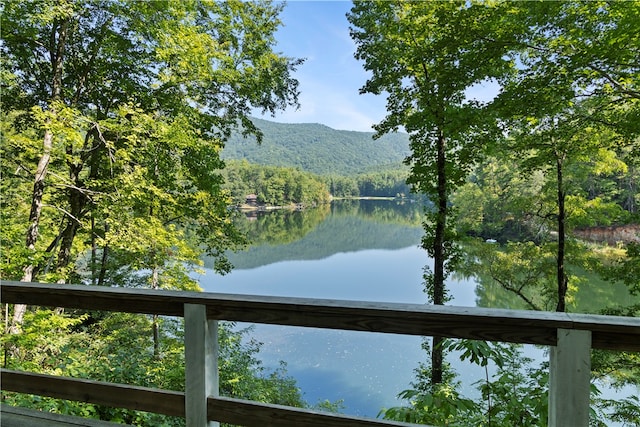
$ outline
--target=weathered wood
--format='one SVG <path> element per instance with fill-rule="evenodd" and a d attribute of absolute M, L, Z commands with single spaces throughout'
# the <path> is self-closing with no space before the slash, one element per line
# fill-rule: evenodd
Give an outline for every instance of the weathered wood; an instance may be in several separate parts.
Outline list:
<path fill-rule="evenodd" d="M 57 307 L 134 313 L 155 314 L 182 317 L 184 303 L 199 303 L 197 298 L 191 300 L 184 295 L 178 300 L 173 300 L 171 295 L 177 292 L 156 290 L 77 285 L 33 283 L 25 283 L 9 281 L 1 281 L 2 295 L 2 302 L 17 304 L 23 301 L 27 304 L 49 307 Z"/>
<path fill-rule="evenodd" d="M 207 317 L 211 319 L 388 333 L 425 336 L 437 335 L 446 337 L 545 345 L 555 345 L 557 340 L 556 329 L 591 330 L 593 348 L 632 351 L 640 351 L 640 319 L 612 316 L 582 315 L 559 313 L 412 304 L 401 304 L 260 296 L 118 288 L 14 282 L 4 281 L 2 285 L 2 300 L 6 303 L 23 303 L 43 306 L 182 316 L 184 304 L 199 304 L 207 306 Z"/>
<path fill-rule="evenodd" d="M 590 347 L 605 349 L 640 351 L 640 319 L 605 316 L 410 304 L 386 304 L 382 303 L 168 291 L 12 282 L 2 282 L 2 301 L 7 303 L 178 316 L 185 316 L 185 339 L 187 366 L 188 414 L 188 425 L 201 426 L 212 420 L 252 426 L 306 425 L 313 426 L 347 426 L 408 425 L 401 423 L 392 423 L 218 397 L 214 381 L 218 372 L 213 359 L 217 359 L 215 347 L 217 327 L 213 319 L 413 335 L 436 335 L 448 337 L 557 346 L 552 355 L 550 406 L 552 425 L 587 425 L 588 421 L 589 357 Z M 139 387 L 2 370 L 2 388 L 6 390 L 178 416 L 185 416 L 185 394 Z M 577 396 L 575 402 L 567 400 L 571 394 Z M 567 419 L 575 420 L 575 424 L 568 424 Z"/>
<path fill-rule="evenodd" d="M 208 320 L 209 341 L 209 345 L 205 353 L 205 360 L 207 380 L 207 398 L 211 397 L 215 398 L 219 397 L 220 390 L 219 375 L 219 365 L 220 347 L 218 329 L 218 321 L 214 320 Z M 209 427 L 219 427 L 219 423 L 210 421 L 209 423 Z M 206 411 L 208 412 L 208 407 Z"/>
<path fill-rule="evenodd" d="M 252 401 L 222 397 L 208 399 L 208 407 L 210 420 L 214 415 L 216 420 L 235 425 L 251 427 L 274 427 L 278 426 L 287 427 L 293 426 L 320 427 L 373 427 L 394 426 L 405 427 L 418 425 L 408 423 L 371 419 L 290 407 L 279 405 L 260 403 Z"/>
<path fill-rule="evenodd" d="M 6 404 L 0 404 L 0 425 L 3 427 L 71 427 L 75 426 L 80 427 L 124 427 L 129 425 L 98 420 L 45 412 L 32 409 L 23 408 L 10 406 Z"/>
<path fill-rule="evenodd" d="M 145 411 L 174 416 L 185 416 L 185 394 L 183 393 L 71 378 L 67 378 L 1 369 L 2 390 L 91 403 L 114 407 Z M 209 396 L 206 401 L 206 405 L 209 421 L 217 421 L 249 426 L 288 426 L 295 425 L 337 427 L 412 426 L 414 424 L 369 419 L 261 403 L 237 399 Z"/>
<path fill-rule="evenodd" d="M 558 325 L 558 329 L 569 329 L 587 331 L 591 331 L 592 334 L 591 343 L 592 348 L 600 349 L 626 351 L 640 352 L 640 318 L 616 316 L 608 316 L 568 313 L 567 315 L 571 322 L 572 328 L 563 328 Z"/>
<path fill-rule="evenodd" d="M 184 304 L 185 328 L 185 401 L 186 423 L 187 427 L 218 427 L 218 422 L 207 422 L 207 396 L 218 396 L 217 364 L 213 359 L 217 360 L 217 322 L 207 320 L 206 307 L 202 305 Z"/>
<path fill-rule="evenodd" d="M 591 356 L 591 333 L 587 331 L 559 329 L 557 346 L 551 347 L 550 356 L 549 401 L 549 427 L 589 427 L 590 399 Z"/>
<path fill-rule="evenodd" d="M 81 379 L 54 376 L 1 369 L 0 374 L 3 391 L 9 391 L 90 403 L 113 407 L 144 411 L 173 416 L 185 417 L 184 393 L 180 392 L 117 384 Z"/>

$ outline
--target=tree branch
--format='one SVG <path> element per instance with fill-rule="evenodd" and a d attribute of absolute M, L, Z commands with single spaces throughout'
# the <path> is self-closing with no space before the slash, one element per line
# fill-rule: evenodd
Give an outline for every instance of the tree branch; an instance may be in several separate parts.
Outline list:
<path fill-rule="evenodd" d="M 640 99 L 640 91 L 636 91 L 629 89 L 624 88 L 624 86 L 616 80 L 611 75 L 601 68 L 600 68 L 593 64 L 588 64 L 587 67 L 597 72 L 619 90 L 620 93 L 628 95 L 633 98 Z"/>

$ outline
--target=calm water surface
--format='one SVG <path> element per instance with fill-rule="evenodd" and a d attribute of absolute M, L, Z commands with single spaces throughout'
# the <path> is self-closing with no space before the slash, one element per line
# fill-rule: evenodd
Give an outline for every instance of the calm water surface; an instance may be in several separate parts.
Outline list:
<path fill-rule="evenodd" d="M 418 247 L 422 233 L 419 207 L 362 201 L 357 204 L 337 205 L 320 217 L 312 227 L 302 220 L 284 220 L 260 218 L 248 226 L 265 231 L 262 242 L 245 252 L 233 255 L 231 259 L 237 269 L 225 276 L 218 276 L 210 270 L 198 278 L 205 291 L 212 292 L 404 303 L 426 303 L 422 282 L 423 269 L 430 261 L 423 250 Z M 268 325 L 255 325 L 251 335 L 264 344 L 258 356 L 267 367 L 278 368 L 280 361 L 286 361 L 288 373 L 295 378 L 307 401 L 312 404 L 325 400 L 343 400 L 345 414 L 376 417 L 381 409 L 400 404 L 396 397 L 399 392 L 409 388 L 415 377 L 414 371 L 428 356 L 421 347 L 422 338 L 409 336 Z M 471 280 L 452 280 L 447 283 L 453 298 L 449 305 L 476 306 L 476 283 Z M 461 363 L 454 355 L 450 360 L 463 382 L 463 393 L 470 397 L 477 395 L 473 383 L 484 378 L 484 371 L 479 367 Z M 527 345 L 526 355 L 537 360 L 544 358 L 543 350 Z M 288 233 L 301 236 L 285 243 L 278 240 Z M 302 213 L 277 213 L 282 216 L 308 214 Z"/>
<path fill-rule="evenodd" d="M 390 221 L 383 212 L 399 210 L 389 202 L 363 202 L 353 209 L 333 209 L 319 224 L 300 239 L 284 244 L 272 240 L 231 257 L 234 264 L 242 266 L 226 276 L 215 275 L 210 269 L 199 279 L 205 291 L 230 293 L 404 303 L 426 303 L 422 282 L 423 269 L 429 261 L 424 250 L 418 247 L 423 230 L 414 215 L 420 215 L 420 207 L 414 207 L 404 214 L 399 213 L 396 222 Z M 286 361 L 289 374 L 295 378 L 307 401 L 313 404 L 321 400 L 344 401 L 344 413 L 375 417 L 382 408 L 399 404 L 396 395 L 409 387 L 414 378 L 414 371 L 427 355 L 421 347 L 422 338 L 411 336 L 266 325 L 255 325 L 252 335 L 263 344 L 259 357 L 267 367 L 277 368 L 281 360 Z M 453 305 L 475 306 L 474 282 L 453 280 L 448 284 L 454 296 Z M 470 368 L 460 374 L 479 379 L 483 375 L 480 370 Z M 323 248 L 334 245 L 321 242 L 338 242 L 329 254 Z M 267 259 L 264 266 L 256 259 Z M 276 254 L 287 254 L 280 259 Z"/>
<path fill-rule="evenodd" d="M 345 413 L 370 416 L 376 416 L 380 409 L 398 404 L 395 395 L 408 388 L 414 377 L 413 371 L 427 354 L 421 350 L 421 337 L 347 331 L 338 331 L 309 328 L 256 325 L 253 336 L 264 343 L 259 356 L 267 366 L 277 367 L 280 360 L 287 361 L 289 373 L 295 378 L 310 404 L 327 398 L 332 401 L 344 399 Z M 206 291 L 283 296 L 405 303 L 422 303 L 426 301 L 422 288 L 422 270 L 426 260 L 424 251 L 419 249 L 415 246 L 393 250 L 366 250 L 349 253 L 339 253 L 322 260 L 302 261 L 285 261 L 248 270 L 238 270 L 225 277 L 208 275 L 202 281 Z M 473 283 L 456 282 L 449 285 L 457 290 L 453 304 L 474 306 Z"/>

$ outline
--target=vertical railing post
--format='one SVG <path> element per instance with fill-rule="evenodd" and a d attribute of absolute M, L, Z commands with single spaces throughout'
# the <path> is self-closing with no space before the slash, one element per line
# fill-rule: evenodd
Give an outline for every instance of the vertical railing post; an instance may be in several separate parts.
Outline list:
<path fill-rule="evenodd" d="M 217 321 L 207 319 L 206 312 L 206 306 L 194 304 L 184 304 L 185 332 L 185 414 L 187 427 L 217 427 L 220 423 L 207 421 L 207 396 L 217 397 L 219 392 L 218 375 L 218 336 Z"/>
<path fill-rule="evenodd" d="M 590 379 L 591 361 L 590 357 L 591 343 L 591 331 L 557 329 L 557 346 L 551 347 L 550 356 L 549 401 L 549 427 L 588 427 L 589 423 L 590 403 Z"/>

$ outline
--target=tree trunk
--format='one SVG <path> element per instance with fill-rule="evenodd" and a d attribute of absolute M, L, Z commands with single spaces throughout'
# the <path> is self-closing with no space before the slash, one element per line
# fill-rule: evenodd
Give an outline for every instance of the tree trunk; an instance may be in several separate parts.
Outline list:
<path fill-rule="evenodd" d="M 433 250 L 434 254 L 433 298 L 433 304 L 438 305 L 444 305 L 444 296 L 445 266 L 446 256 L 444 247 L 447 215 L 447 199 L 446 174 L 445 139 L 443 134 L 439 131 L 437 143 L 437 212 Z M 443 357 L 441 345 L 443 338 L 439 336 L 433 336 L 432 359 L 432 384 L 436 384 L 441 383 L 443 374 L 442 369 L 443 361 Z"/>
<path fill-rule="evenodd" d="M 627 188 L 626 197 L 623 203 L 623 207 L 627 209 L 631 214 L 635 214 L 637 212 L 637 208 L 635 198 L 638 193 L 637 182 L 638 184 L 638 177 L 637 168 L 633 165 L 629 165 L 628 171 L 626 176 L 623 181 Z"/>
<path fill-rule="evenodd" d="M 39 235 L 39 227 L 42 210 L 42 203 L 45 186 L 45 179 L 50 161 L 53 144 L 53 133 L 48 127 L 43 134 L 43 150 L 36 169 L 29 220 L 30 224 L 26 236 L 26 248 L 30 251 L 34 251 Z M 61 21 L 55 21 L 51 33 L 49 51 L 52 69 L 52 77 L 51 100 L 50 107 L 55 114 L 55 102 L 59 100 L 61 95 L 63 63 L 69 20 L 65 19 Z M 26 311 L 26 305 L 15 304 L 12 324 L 8 332 L 12 334 L 18 333 L 22 324 L 24 315 Z M 32 262 L 24 267 L 21 281 L 30 283 L 33 279 L 35 266 Z"/>
<path fill-rule="evenodd" d="M 94 287 L 97 282 L 97 248 L 96 237 L 95 218 L 92 212 L 91 219 L 91 278 L 91 283 Z"/>
<path fill-rule="evenodd" d="M 109 250 L 109 246 L 105 245 L 102 250 L 102 255 L 101 259 L 100 268 L 97 285 L 99 286 L 103 286 L 105 281 L 106 275 Z M 106 236 L 109 231 L 109 226 L 105 219 L 104 232 Z"/>
<path fill-rule="evenodd" d="M 49 162 L 51 157 L 53 134 L 48 128 L 45 132 L 43 140 L 43 153 L 38 163 L 35 175 L 31 206 L 29 220 L 29 227 L 26 234 L 26 247 L 29 251 L 33 252 L 39 236 L 39 226 L 42 209 L 42 201 L 45 185 L 45 179 Z M 15 334 L 20 331 L 26 309 L 26 305 L 22 304 L 15 304 L 14 309 L 12 323 L 8 333 Z M 32 282 L 35 266 L 32 262 L 23 268 L 23 275 L 20 281 L 27 282 Z"/>
<path fill-rule="evenodd" d="M 62 233 L 60 249 L 58 255 L 57 266 L 59 272 L 69 265 L 71 258 L 71 249 L 79 227 L 81 218 L 85 215 L 83 211 L 87 200 L 81 189 L 83 185 L 79 178 L 80 172 L 83 168 L 82 163 L 78 165 L 69 165 L 70 169 L 69 175 L 70 181 L 73 187 L 68 189 L 69 213 L 65 218 L 66 225 Z M 72 156 L 72 148 L 67 148 L 67 155 Z"/>
<path fill-rule="evenodd" d="M 434 241 L 434 279 L 433 304 L 438 305 L 444 305 L 445 260 L 446 262 L 445 246 L 444 248 L 447 215 L 448 213 L 446 183 L 445 144 L 444 137 L 441 132 L 438 137 L 437 148 L 438 153 L 437 156 L 437 210 Z"/>
<path fill-rule="evenodd" d="M 39 236 L 39 226 L 42 209 L 42 201 L 44 193 L 46 175 L 51 157 L 53 134 L 48 128 L 45 132 L 43 140 L 43 152 L 36 169 L 32 194 L 32 199 L 29 220 L 29 226 L 26 236 L 26 248 L 33 252 Z M 29 263 L 24 269 L 22 281 L 29 282 L 33 280 L 33 273 L 35 266 Z"/>
<path fill-rule="evenodd" d="M 566 196 L 563 183 L 563 156 L 557 155 L 557 192 L 558 214 L 558 219 L 557 223 L 558 229 L 557 271 L 558 299 L 556 310 L 558 312 L 566 312 L 566 295 L 568 287 L 568 278 L 565 269 L 565 245 L 566 235 L 565 224 L 566 220 L 565 201 Z"/>

